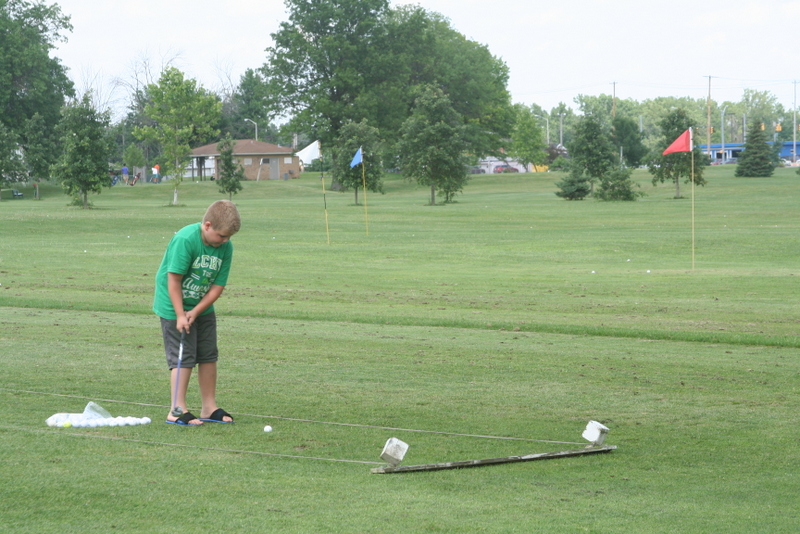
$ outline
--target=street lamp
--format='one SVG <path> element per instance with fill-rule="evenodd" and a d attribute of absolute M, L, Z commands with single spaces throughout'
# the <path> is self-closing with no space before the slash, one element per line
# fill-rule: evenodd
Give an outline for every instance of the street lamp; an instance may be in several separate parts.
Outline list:
<path fill-rule="evenodd" d="M 560 121 L 559 146 L 563 147 L 563 121 L 564 113 L 559 113 Z"/>
<path fill-rule="evenodd" d="M 255 140 L 258 141 L 258 124 L 254 121 L 250 119 L 246 118 L 243 120 L 246 122 L 250 122 L 255 125 Z"/>
<path fill-rule="evenodd" d="M 725 164 L 726 160 L 725 145 L 725 120 L 726 110 L 728 106 L 726 105 L 722 107 L 721 114 L 721 163 Z"/>
<path fill-rule="evenodd" d="M 550 146 L 550 137 L 549 122 L 549 118 L 544 116 L 534 115 L 535 117 L 544 119 L 546 122 L 546 131 L 547 145 Z"/>

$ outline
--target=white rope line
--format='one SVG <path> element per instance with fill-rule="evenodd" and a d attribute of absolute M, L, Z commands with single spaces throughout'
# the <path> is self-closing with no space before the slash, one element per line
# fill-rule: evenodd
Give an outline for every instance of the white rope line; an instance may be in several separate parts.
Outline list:
<path fill-rule="evenodd" d="M 67 432 L 60 430 L 52 430 L 34 429 L 14 426 L 0 425 L 0 428 L 13 430 L 60 435 L 71 437 L 81 437 L 98 439 L 163 446 L 188 448 L 218 452 L 241 454 L 247 454 L 285 458 L 318 460 L 323 461 L 346 463 L 352 463 L 372 465 L 386 465 L 385 463 L 368 461 L 339 459 L 294 455 L 256 451 L 231 449 L 163 442 L 108 436 L 93 434 L 86 434 L 71 432 Z"/>
<path fill-rule="evenodd" d="M 251 417 L 274 419 L 289 421 L 352 427 L 386 430 L 402 432 L 423 433 L 461 437 L 467 437 L 487 439 L 533 442 L 559 444 L 586 445 L 582 442 L 575 442 L 514 437 L 484 435 L 427 430 L 360 424 L 323 421 L 308 419 L 268 415 L 252 414 L 237 412 L 230 412 L 234 415 L 239 415 Z M 0 387 L 1 390 L 23 393 L 63 397 L 133 405 L 164 408 L 170 408 L 166 405 L 134 402 L 109 399 L 98 399 L 84 396 L 12 389 Z"/>

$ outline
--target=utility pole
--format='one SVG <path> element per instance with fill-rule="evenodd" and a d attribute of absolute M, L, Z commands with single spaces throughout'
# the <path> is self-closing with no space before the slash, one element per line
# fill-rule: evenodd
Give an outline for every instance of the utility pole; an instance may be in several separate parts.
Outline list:
<path fill-rule="evenodd" d="M 615 92 L 616 82 L 612 82 L 612 121 L 615 117 L 616 113 L 616 97 Z"/>
<path fill-rule="evenodd" d="M 793 82 L 794 86 L 794 91 L 793 114 L 793 136 L 792 157 L 792 161 L 793 165 L 796 161 L 797 157 L 796 143 L 797 145 L 797 132 L 798 128 L 797 123 L 797 100 L 796 96 L 797 90 L 797 82 L 796 80 Z"/>
<path fill-rule="evenodd" d="M 707 154 L 711 160 L 711 80 L 712 76 L 708 75 L 709 83 L 708 87 L 707 110 Z"/>
<path fill-rule="evenodd" d="M 549 122 L 549 118 L 545 116 L 533 115 L 538 118 L 543 118 L 546 122 L 546 131 L 547 145 L 550 146 L 550 133 Z"/>
<path fill-rule="evenodd" d="M 727 105 L 722 107 L 721 114 L 721 163 L 724 164 L 726 160 L 725 145 L 725 120 L 726 110 L 728 106 Z"/>

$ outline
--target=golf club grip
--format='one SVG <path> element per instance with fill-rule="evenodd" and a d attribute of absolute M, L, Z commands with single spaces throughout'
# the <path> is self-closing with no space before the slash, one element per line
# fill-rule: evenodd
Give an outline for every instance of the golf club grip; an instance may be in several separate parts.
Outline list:
<path fill-rule="evenodd" d="M 185 331 L 182 330 L 181 332 L 179 348 L 179 356 L 178 358 L 179 362 L 179 366 L 182 359 L 185 337 Z"/>

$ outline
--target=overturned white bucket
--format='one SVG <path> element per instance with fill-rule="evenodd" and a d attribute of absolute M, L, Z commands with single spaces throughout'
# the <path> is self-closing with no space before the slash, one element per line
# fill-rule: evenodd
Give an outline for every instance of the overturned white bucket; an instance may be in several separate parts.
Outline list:
<path fill-rule="evenodd" d="M 386 443 L 380 457 L 393 467 L 398 465 L 403 459 L 409 447 L 409 445 L 402 441 L 396 438 L 390 438 Z"/>
<path fill-rule="evenodd" d="M 591 420 L 587 425 L 581 436 L 594 445 L 599 446 L 603 444 L 610 429 L 599 422 Z"/>

